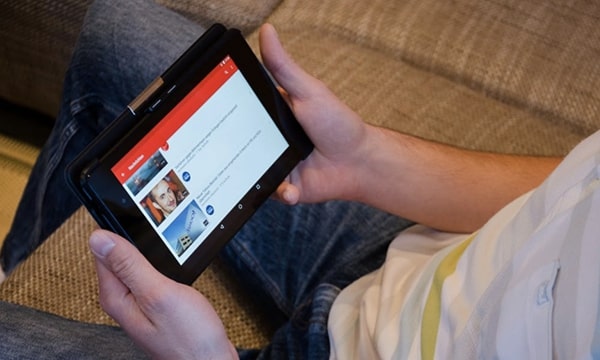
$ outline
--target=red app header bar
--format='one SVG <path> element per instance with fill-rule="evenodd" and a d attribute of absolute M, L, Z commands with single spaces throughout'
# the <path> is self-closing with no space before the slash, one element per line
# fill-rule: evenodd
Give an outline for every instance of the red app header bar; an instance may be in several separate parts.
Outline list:
<path fill-rule="evenodd" d="M 122 185 L 147 161 L 163 146 L 167 146 L 168 139 L 215 93 L 238 69 L 236 65 L 231 58 L 228 56 L 221 62 L 197 85 L 170 112 L 119 161 L 110 169 L 117 178 Z"/>

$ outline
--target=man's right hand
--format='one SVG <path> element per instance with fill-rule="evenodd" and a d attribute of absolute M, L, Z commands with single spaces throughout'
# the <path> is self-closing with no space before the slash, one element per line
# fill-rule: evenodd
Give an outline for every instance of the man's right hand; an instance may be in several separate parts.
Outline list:
<path fill-rule="evenodd" d="M 457 232 L 470 232 L 478 229 L 495 213 L 513 199 L 539 185 L 562 159 L 504 155 L 470 151 L 424 140 L 367 124 L 353 111 L 328 90 L 325 85 L 302 70 L 283 49 L 272 26 L 264 25 L 259 32 L 263 62 L 281 86 L 296 117 L 315 146 L 314 151 L 292 171 L 287 180 L 279 186 L 276 196 L 283 202 L 293 204 L 300 202 L 318 202 L 333 199 L 339 199 L 360 201 L 405 218 L 441 230 Z"/>
<path fill-rule="evenodd" d="M 298 120 L 315 145 L 315 149 L 307 159 L 294 169 L 286 181 L 278 188 L 277 195 L 281 201 L 291 204 L 299 202 L 318 202 L 327 200 L 348 198 L 356 193 L 357 180 L 355 174 L 356 164 L 360 164 L 367 150 L 365 139 L 368 127 L 356 113 L 343 103 L 321 82 L 308 74 L 296 64 L 283 48 L 273 27 L 267 24 L 260 29 L 261 56 L 265 65 L 277 81 L 285 90 L 284 94 Z"/>

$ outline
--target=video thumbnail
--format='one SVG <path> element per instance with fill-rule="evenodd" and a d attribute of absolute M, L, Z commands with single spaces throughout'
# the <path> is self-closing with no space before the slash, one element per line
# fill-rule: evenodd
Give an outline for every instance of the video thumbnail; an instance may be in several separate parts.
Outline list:
<path fill-rule="evenodd" d="M 159 150 L 153 155 L 151 156 L 149 160 L 140 167 L 129 179 L 125 184 L 135 197 L 164 167 L 168 165 L 168 163 Z"/>
<path fill-rule="evenodd" d="M 163 235 L 174 252 L 179 256 L 185 252 L 198 238 L 206 229 L 209 223 L 207 218 L 195 201 L 192 201 L 177 217 L 167 228 L 163 233 Z"/>
<path fill-rule="evenodd" d="M 174 170 L 172 170 L 156 183 L 149 192 L 142 200 L 140 204 L 157 226 L 163 222 L 177 207 L 177 206 L 190 194 L 176 174 Z"/>

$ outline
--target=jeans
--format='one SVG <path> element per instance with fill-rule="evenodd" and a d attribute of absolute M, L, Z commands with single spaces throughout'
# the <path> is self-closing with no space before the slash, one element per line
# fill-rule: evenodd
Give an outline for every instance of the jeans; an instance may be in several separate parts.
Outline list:
<path fill-rule="evenodd" d="M 269 199 L 221 252 L 221 256 L 250 294 L 271 313 L 277 329 L 266 349 L 240 350 L 240 357 L 281 359 L 296 358 L 327 358 L 329 354 L 327 323 L 329 311 L 336 296 L 349 283 L 381 266 L 388 246 L 398 232 L 411 224 L 407 221 L 358 203 L 335 201 L 312 205 L 288 206 Z M 62 106 L 55 126 L 35 166 L 16 215 L 13 226 L 5 241 L 1 254 L 1 264 L 8 273 L 33 250 L 81 205 L 67 187 L 64 172 L 66 166 L 102 129 L 106 127 L 145 86 L 169 66 L 203 31 L 202 27 L 148 0 L 119 1 L 115 0 L 98 0 L 89 9 L 65 82 Z M 144 357 L 118 328 L 79 323 L 22 307 L 0 302 L 0 352 L 6 358 L 38 358 L 42 353 L 44 357 L 73 358 L 131 358 Z"/>
<path fill-rule="evenodd" d="M 87 16 L 66 77 L 60 111 L 54 127 L 33 169 L 19 206 L 11 229 L 5 240 L 0 256 L 0 260 L 3 270 L 8 273 L 69 217 L 81 204 L 67 186 L 64 173 L 66 167 L 86 145 L 122 111 L 132 99 L 167 68 L 205 29 L 164 8 L 142 1 L 113 3 L 107 1 L 93 4 Z"/>

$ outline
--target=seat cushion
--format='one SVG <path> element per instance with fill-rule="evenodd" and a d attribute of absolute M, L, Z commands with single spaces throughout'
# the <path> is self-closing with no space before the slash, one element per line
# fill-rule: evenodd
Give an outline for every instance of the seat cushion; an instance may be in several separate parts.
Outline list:
<path fill-rule="evenodd" d="M 98 287 L 93 257 L 88 248 L 88 236 L 97 226 L 87 211 L 81 208 L 70 218 L 0 285 L 0 299 L 56 314 L 67 318 L 90 323 L 116 325 L 114 321 L 100 308 L 98 297 Z M 257 305 L 249 301 L 236 281 L 217 259 L 193 284 L 209 300 L 223 321 L 228 334 L 236 346 L 244 348 L 255 348 L 265 344 L 269 336 L 270 328 Z"/>
<path fill-rule="evenodd" d="M 499 1 L 463 0 L 452 1 L 420 0 L 395 1 L 379 0 L 353 2 L 350 7 L 346 0 L 304 1 L 289 0 L 283 3 L 268 20 L 276 25 L 285 45 L 302 65 L 325 82 L 368 121 L 428 138 L 472 148 L 510 152 L 544 154 L 564 154 L 580 140 L 600 127 L 600 95 L 595 88 L 600 81 L 600 67 L 597 60 L 600 48 L 600 30 L 595 19 L 600 16 L 600 2 L 555 3 L 533 0 L 503 0 Z"/>

